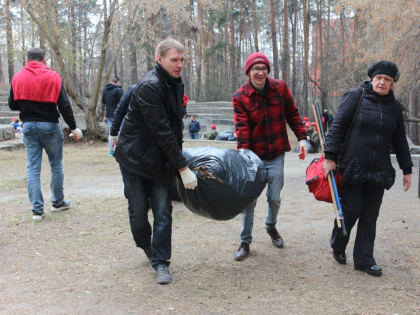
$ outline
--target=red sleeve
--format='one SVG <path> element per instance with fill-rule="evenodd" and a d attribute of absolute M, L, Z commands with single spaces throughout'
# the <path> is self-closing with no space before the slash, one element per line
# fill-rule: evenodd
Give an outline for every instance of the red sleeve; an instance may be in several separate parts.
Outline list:
<path fill-rule="evenodd" d="M 185 107 L 186 107 L 189 100 L 189 98 L 187 94 L 184 94 L 183 99 L 183 104 L 181 104 Z"/>
<path fill-rule="evenodd" d="M 237 149 L 250 149 L 250 132 L 248 120 L 248 116 L 245 110 L 243 102 L 240 101 L 240 96 L 236 97 L 233 97 L 232 101 L 233 103 L 234 114 L 234 118 L 235 130 L 237 138 Z"/>

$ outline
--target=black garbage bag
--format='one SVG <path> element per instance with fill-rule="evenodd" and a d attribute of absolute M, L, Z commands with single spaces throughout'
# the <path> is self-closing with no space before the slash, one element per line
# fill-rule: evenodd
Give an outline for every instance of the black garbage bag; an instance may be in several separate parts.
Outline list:
<path fill-rule="evenodd" d="M 191 148 L 183 150 L 183 154 L 186 159 L 191 170 L 197 175 L 198 185 L 195 190 L 188 190 L 184 188 L 182 181 L 179 177 L 176 177 L 176 184 L 181 199 L 188 209 L 198 215 L 217 220 L 228 220 L 233 218 L 243 210 L 252 204 L 259 196 L 263 190 L 266 184 L 266 175 L 263 163 L 256 154 L 249 150 L 242 149 L 237 151 L 232 149 L 223 149 L 211 147 L 203 147 L 199 148 Z"/>

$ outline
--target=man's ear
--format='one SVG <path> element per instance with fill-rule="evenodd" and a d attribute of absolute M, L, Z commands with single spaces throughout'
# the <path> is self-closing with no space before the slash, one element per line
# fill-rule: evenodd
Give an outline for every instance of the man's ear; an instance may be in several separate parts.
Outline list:
<path fill-rule="evenodd" d="M 160 65 L 162 62 L 162 56 L 159 54 L 158 54 L 155 59 Z"/>

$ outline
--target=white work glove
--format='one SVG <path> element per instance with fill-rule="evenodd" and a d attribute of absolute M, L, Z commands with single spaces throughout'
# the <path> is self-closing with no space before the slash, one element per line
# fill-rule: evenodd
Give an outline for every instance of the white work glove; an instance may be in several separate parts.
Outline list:
<path fill-rule="evenodd" d="M 186 189 L 194 189 L 196 188 L 198 184 L 196 175 L 187 167 L 183 170 L 179 170 L 183 184 Z"/>
<path fill-rule="evenodd" d="M 80 140 L 83 136 L 82 132 L 79 128 L 75 128 L 77 129 L 71 130 L 70 137 L 74 138 L 74 140 Z"/>
<path fill-rule="evenodd" d="M 118 143 L 118 136 L 110 136 L 109 138 L 112 145 L 114 148 Z"/>
<path fill-rule="evenodd" d="M 304 139 L 299 141 L 299 153 L 300 151 L 299 158 L 303 160 L 304 160 L 308 152 L 308 146 L 309 148 L 308 141 Z"/>

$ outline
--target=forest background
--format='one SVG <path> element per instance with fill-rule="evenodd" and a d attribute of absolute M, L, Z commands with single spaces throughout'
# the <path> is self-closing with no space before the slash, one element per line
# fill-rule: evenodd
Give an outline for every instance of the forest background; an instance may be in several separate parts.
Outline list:
<path fill-rule="evenodd" d="M 367 70 L 372 63 L 384 59 L 394 61 L 400 69 L 401 77 L 394 90 L 405 109 L 408 135 L 414 143 L 419 144 L 420 136 L 420 0 L 150 0 L 0 0 L 0 85 L 8 87 L 12 77 L 25 63 L 27 49 L 36 45 L 46 50 L 48 65 L 60 73 L 73 105 L 84 112 L 88 134 L 92 136 L 99 135 L 99 122 L 103 120 L 104 110 L 100 98 L 102 89 L 112 75 L 119 75 L 125 88 L 137 82 L 154 64 L 154 48 L 159 41 L 167 37 L 175 37 L 186 46 L 186 59 L 183 77 L 186 93 L 195 101 L 230 101 L 233 93 L 247 80 L 243 70 L 244 61 L 251 52 L 260 51 L 267 54 L 272 63 L 270 76 L 286 81 L 302 115 L 312 116 L 310 103 L 317 100 L 334 114 L 343 93 L 368 79 Z"/>

